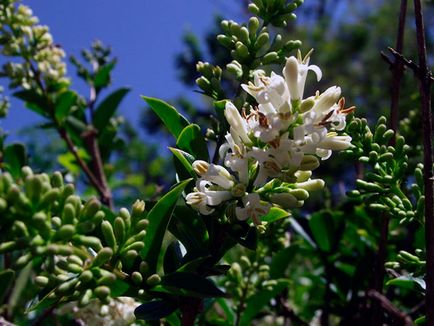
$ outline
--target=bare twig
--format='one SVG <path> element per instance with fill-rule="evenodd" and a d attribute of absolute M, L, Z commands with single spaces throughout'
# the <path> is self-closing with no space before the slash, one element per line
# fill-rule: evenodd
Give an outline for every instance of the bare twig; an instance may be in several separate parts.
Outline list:
<path fill-rule="evenodd" d="M 92 128 L 84 132 L 82 136 L 86 144 L 92 158 L 93 167 L 95 174 L 95 176 L 98 181 L 100 189 L 100 193 L 101 201 L 106 205 L 111 208 L 113 208 L 113 201 L 111 192 L 108 186 L 103 164 L 101 157 L 97 139 L 97 134 L 96 130 Z"/>
<path fill-rule="evenodd" d="M 383 52 L 382 54 L 383 58 L 391 65 L 392 77 L 390 93 L 391 100 L 390 109 L 390 128 L 396 133 L 399 121 L 399 106 L 401 83 L 404 70 L 404 65 L 402 61 L 396 59 L 393 61 L 388 58 Z M 381 219 L 380 239 L 377 256 L 374 269 L 373 289 L 381 294 L 383 290 L 383 285 L 385 273 L 384 265 L 386 260 L 389 228 L 389 220 L 390 218 L 388 214 L 382 214 Z M 407 8 L 407 0 L 401 0 L 398 28 L 396 43 L 396 48 L 402 51 L 404 43 L 404 33 Z M 371 311 L 371 322 L 373 326 L 379 326 L 383 324 L 381 308 L 378 303 L 374 302 Z M 391 139 L 391 146 L 395 145 L 396 136 Z"/>
<path fill-rule="evenodd" d="M 412 320 L 408 315 L 401 311 L 390 302 L 385 296 L 378 292 L 374 290 L 370 290 L 367 294 L 368 297 L 374 300 L 387 312 L 390 317 L 394 318 L 397 322 L 398 323 L 393 325 L 400 325 L 409 326 L 413 325 L 413 321 Z"/>
<path fill-rule="evenodd" d="M 434 326 L 434 197 L 433 158 L 433 145 L 432 141 L 433 133 L 431 102 L 431 87 L 432 75 L 427 63 L 426 52 L 426 45 L 423 16 L 420 0 L 414 0 L 415 17 L 417 36 L 418 60 L 419 67 L 418 71 L 419 87 L 421 99 L 421 106 L 423 121 L 424 168 L 425 220 L 426 261 L 426 319 L 427 326 Z"/>

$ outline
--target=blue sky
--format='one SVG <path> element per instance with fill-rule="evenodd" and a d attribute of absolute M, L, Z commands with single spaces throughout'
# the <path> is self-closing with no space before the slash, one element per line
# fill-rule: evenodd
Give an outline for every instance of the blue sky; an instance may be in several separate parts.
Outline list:
<path fill-rule="evenodd" d="M 93 40 L 98 39 L 112 46 L 114 55 L 118 58 L 118 65 L 114 72 L 113 89 L 126 85 L 132 87 L 132 91 L 122 104 L 121 114 L 131 121 L 137 120 L 139 111 L 145 106 L 139 96 L 144 95 L 169 99 L 181 94 L 194 97 L 199 95 L 184 87 L 178 80 L 174 60 L 175 55 L 182 50 L 182 36 L 187 31 L 192 31 L 200 36 L 205 34 L 212 24 L 214 14 L 221 13 L 227 18 L 237 20 L 239 13 L 239 3 L 232 0 L 186 0 L 182 1 L 170 0 L 130 0 L 126 1 L 112 0 L 24 0 L 23 3 L 31 7 L 35 15 L 39 17 L 41 24 L 48 25 L 56 43 L 60 44 L 68 54 L 78 55 L 81 49 L 89 46 Z M 24 108 L 21 102 L 13 101 L 8 117 L 0 125 L 12 134 L 19 129 L 40 121 L 36 115 Z M 81 82 L 73 77 L 73 88 L 78 90 L 83 94 L 87 94 Z M 75 70 L 69 66 L 68 75 L 75 76 Z"/>

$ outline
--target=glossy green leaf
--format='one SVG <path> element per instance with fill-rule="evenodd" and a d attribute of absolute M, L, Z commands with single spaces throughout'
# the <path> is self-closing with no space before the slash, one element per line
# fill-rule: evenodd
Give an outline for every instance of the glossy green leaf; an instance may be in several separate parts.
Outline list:
<path fill-rule="evenodd" d="M 314 239 L 316 243 L 321 250 L 325 252 L 330 252 L 334 241 L 335 234 L 334 221 L 330 213 L 325 213 L 319 212 L 321 213 L 316 213 L 312 214 L 309 220 L 309 225 Z"/>
<path fill-rule="evenodd" d="M 286 280 L 278 280 L 276 285 L 274 286 L 272 290 L 261 290 L 254 295 L 249 298 L 246 303 L 246 308 L 242 314 L 240 322 L 240 326 L 250 326 L 252 321 L 255 317 L 270 301 L 270 300 L 274 298 L 286 288 L 290 283 Z"/>
<path fill-rule="evenodd" d="M 48 115 L 48 103 L 45 97 L 37 93 L 36 91 L 32 90 L 24 90 L 16 92 L 12 95 L 26 102 L 26 107 L 39 115 L 47 117 Z"/>
<path fill-rule="evenodd" d="M 123 295 L 129 290 L 130 286 L 128 283 L 120 279 L 116 279 L 116 281 L 112 284 L 110 286 L 111 292 L 111 296 L 114 298 L 118 297 Z"/>
<path fill-rule="evenodd" d="M 114 115 L 118 108 L 120 103 L 130 90 L 129 88 L 120 88 L 109 95 L 98 105 L 93 116 L 93 124 L 97 130 L 102 130 L 106 127 L 110 120 Z"/>
<path fill-rule="evenodd" d="M 21 173 L 21 169 L 27 162 L 27 157 L 26 150 L 23 144 L 15 143 L 17 144 L 12 144 L 8 146 L 4 149 L 4 153 L 3 161 L 6 166 L 6 168 L 11 174 L 15 178 L 19 178 Z"/>
<path fill-rule="evenodd" d="M 58 99 L 55 108 L 55 116 L 57 121 L 61 123 L 63 122 L 70 112 L 77 100 L 77 95 L 75 92 L 71 91 L 66 91 L 61 94 Z"/>
<path fill-rule="evenodd" d="M 270 269 L 270 277 L 271 279 L 275 279 L 284 277 L 284 274 L 294 256 L 297 254 L 298 248 L 295 246 L 291 246 L 281 250 L 275 254 L 274 255 L 271 262 Z"/>
<path fill-rule="evenodd" d="M 184 128 L 190 124 L 187 119 L 177 111 L 174 107 L 163 101 L 158 99 L 144 96 L 142 97 L 157 115 L 172 135 L 177 139 Z"/>
<path fill-rule="evenodd" d="M 156 203 L 148 214 L 147 219 L 149 220 L 149 224 L 145 238 L 145 246 L 140 255 L 147 261 L 151 268 L 151 272 L 155 273 L 157 269 L 157 262 L 164 235 L 169 224 L 175 207 L 179 197 L 184 189 L 191 180 L 189 179 L 179 183 Z"/>
<path fill-rule="evenodd" d="M 173 217 L 169 225 L 169 229 L 172 234 L 176 236 L 179 241 L 184 245 L 187 250 L 187 257 L 190 259 L 194 259 L 198 257 L 208 255 L 208 238 L 209 238 L 206 226 L 202 219 L 196 211 L 185 205 L 178 205 L 174 211 Z"/>
<path fill-rule="evenodd" d="M 139 306 L 135 309 L 134 314 L 137 319 L 146 320 L 158 320 L 167 316 L 173 313 L 177 308 L 174 304 L 163 300 L 155 300 L 153 301 L 145 302 Z"/>
<path fill-rule="evenodd" d="M 423 293 L 426 289 L 426 284 L 424 279 L 420 277 L 406 276 L 400 276 L 400 277 L 390 280 L 386 283 L 387 286 L 391 286 L 391 285 L 406 289 L 409 289 L 417 291 L 423 291 Z"/>
<path fill-rule="evenodd" d="M 7 293 L 11 287 L 15 279 L 15 271 L 14 271 L 10 269 L 7 269 L 0 272 L 0 305 L 2 304 L 4 299 L 5 299 Z"/>
<path fill-rule="evenodd" d="M 164 256 L 164 260 L 163 265 L 165 275 L 166 274 L 174 272 L 177 270 L 181 263 L 182 255 L 179 243 L 176 239 L 170 243 L 167 248 Z"/>
<path fill-rule="evenodd" d="M 27 308 L 26 313 L 28 313 L 35 310 L 43 310 L 53 306 L 57 304 L 61 301 L 60 300 L 57 296 L 53 296 L 51 295 L 55 292 L 56 288 L 44 296 L 44 297 Z"/>
<path fill-rule="evenodd" d="M 13 315 L 13 312 L 17 306 L 25 303 L 19 300 L 24 297 L 24 293 L 28 284 L 30 280 L 33 266 L 33 262 L 31 261 L 20 271 L 17 278 L 12 291 L 9 297 L 7 308 L 9 315 Z"/>
<path fill-rule="evenodd" d="M 272 207 L 269 211 L 269 213 L 261 217 L 261 221 L 270 223 L 273 222 L 289 217 L 290 215 L 288 212 L 280 208 L 276 207 Z"/>
<path fill-rule="evenodd" d="M 171 288 L 179 289 L 185 291 L 186 295 L 201 297 L 220 297 L 225 296 L 225 293 L 223 292 L 210 280 L 200 276 L 194 273 L 184 272 L 176 272 L 171 274 L 166 275 L 162 278 L 161 285 Z"/>
<path fill-rule="evenodd" d="M 195 160 L 193 156 L 186 152 L 176 148 L 170 147 L 169 146 L 169 150 L 173 153 L 175 162 L 175 167 L 178 175 L 181 180 L 183 179 L 190 178 L 188 177 L 196 178 L 197 176 L 193 169 L 192 164 Z"/>
<path fill-rule="evenodd" d="M 296 219 L 292 218 L 289 219 L 292 228 L 300 235 L 301 235 L 303 239 L 307 241 L 314 249 L 317 247 L 315 243 L 312 239 L 306 232 L 303 228 L 297 221 Z"/>
<path fill-rule="evenodd" d="M 99 89 L 108 86 L 110 82 L 110 74 L 116 64 L 116 60 L 105 65 L 99 69 L 94 78 L 94 84 L 95 88 Z"/>
<path fill-rule="evenodd" d="M 206 142 L 202 134 L 199 126 L 195 124 L 191 124 L 184 128 L 178 137 L 176 145 L 180 149 L 193 155 L 197 159 L 201 159 L 209 162 L 209 155 Z"/>

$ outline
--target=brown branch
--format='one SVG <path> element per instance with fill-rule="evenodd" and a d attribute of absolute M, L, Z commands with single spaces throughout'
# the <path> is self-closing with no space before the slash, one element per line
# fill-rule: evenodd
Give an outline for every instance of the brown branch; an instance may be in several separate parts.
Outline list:
<path fill-rule="evenodd" d="M 58 130 L 59 134 L 64 141 L 66 142 L 68 149 L 73 155 L 78 164 L 88 178 L 90 182 L 95 188 L 97 190 L 101 197 L 101 199 L 104 194 L 104 190 L 100 184 L 98 180 L 93 173 L 89 168 L 86 163 L 80 156 L 76 148 L 71 139 L 64 128 L 59 128 Z"/>
<path fill-rule="evenodd" d="M 111 208 L 113 208 L 113 200 L 111 192 L 108 186 L 103 164 L 101 157 L 97 139 L 97 133 L 94 128 L 90 128 L 83 133 L 82 136 L 86 144 L 92 158 L 92 163 L 96 178 L 98 182 L 100 189 L 101 201 L 106 205 Z"/>
<path fill-rule="evenodd" d="M 367 296 L 372 299 L 376 302 L 387 312 L 389 316 L 397 320 L 397 324 L 393 324 L 395 325 L 399 325 L 408 326 L 414 325 L 412 320 L 408 315 L 401 311 L 388 300 L 385 296 L 378 292 L 374 290 L 370 290 L 369 292 L 368 290 Z"/>
<path fill-rule="evenodd" d="M 395 132 L 395 136 L 391 140 L 390 145 L 394 147 L 396 139 L 396 132 L 398 128 L 399 118 L 399 103 L 402 77 L 404 72 L 404 63 L 396 58 L 394 61 L 390 60 L 384 53 L 380 53 L 383 57 L 390 65 L 392 73 L 392 78 L 390 92 L 391 103 L 390 106 L 390 128 Z M 372 286 L 374 290 L 381 294 L 383 290 L 383 285 L 385 274 L 385 270 L 384 265 L 386 260 L 389 229 L 389 220 L 390 218 L 388 214 L 382 214 L 381 219 L 380 237 L 378 251 L 374 268 L 374 277 Z M 404 42 L 404 35 L 407 7 L 407 0 L 401 0 L 397 35 L 396 42 L 396 48 L 402 53 Z M 371 310 L 371 324 L 374 326 L 381 326 L 383 323 L 383 317 L 380 305 L 376 302 L 373 302 Z"/>
<path fill-rule="evenodd" d="M 421 98 L 421 106 L 423 121 L 424 168 L 425 221 L 426 260 L 426 275 L 425 279 L 426 283 L 426 325 L 430 326 L 434 326 L 434 197 L 433 158 L 433 145 L 432 141 L 433 133 L 433 126 L 431 106 L 431 87 L 432 75 L 427 63 L 426 45 L 424 25 L 422 9 L 420 0 L 414 0 L 415 17 L 417 37 L 418 59 L 419 70 L 418 68 L 419 89 Z"/>

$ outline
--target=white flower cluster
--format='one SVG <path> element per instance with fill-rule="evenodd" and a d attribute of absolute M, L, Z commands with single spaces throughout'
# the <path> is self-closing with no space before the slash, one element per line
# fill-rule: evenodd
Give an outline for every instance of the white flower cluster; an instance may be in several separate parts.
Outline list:
<path fill-rule="evenodd" d="M 346 115 L 354 110 L 354 107 L 345 108 L 345 99 L 340 97 L 342 90 L 334 85 L 321 94 L 317 91 L 314 96 L 303 98 L 306 78 L 309 71 L 314 71 L 319 82 L 322 76 L 321 70 L 316 65 L 309 65 L 310 53 L 302 60 L 300 52 L 298 58 L 290 57 L 287 61 L 282 76 L 272 73 L 270 77 L 260 70 L 254 72 L 254 83 L 242 85 L 243 89 L 255 99 L 257 104 L 250 107 L 249 114 L 239 112 L 232 102 L 226 102 L 225 116 L 230 126 L 229 133 L 225 136 L 226 142 L 219 148 L 219 154 L 223 158 L 225 167 L 201 161 L 194 161 L 193 167 L 199 177 L 194 191 L 186 196 L 187 203 L 204 215 L 212 214 L 216 207 L 225 202 L 236 201 L 235 216 L 240 220 L 251 218 L 256 225 L 261 225 L 260 216 L 267 214 L 273 203 L 285 208 L 301 207 L 309 196 L 309 191 L 320 189 L 325 185 L 322 179 L 311 180 L 312 171 L 319 166 L 319 161 L 329 158 L 333 150 L 342 150 L 351 146 L 351 137 L 341 134 L 346 125 Z"/>
<path fill-rule="evenodd" d="M 21 56 L 27 60 L 22 63 L 14 62 L 8 63 L 5 67 L 5 71 L 13 81 L 13 87 L 20 86 L 29 90 L 37 73 L 47 87 L 53 86 L 55 87 L 61 84 L 65 85 L 69 84 L 69 80 L 65 77 L 66 73 L 66 65 L 64 61 L 65 53 L 59 46 L 55 44 L 47 26 L 39 25 L 37 17 L 34 17 L 32 11 L 29 7 L 22 5 L 15 6 L 15 1 L 10 1 L 0 5 L 0 32 L 3 43 L 1 53 L 6 56 Z"/>

